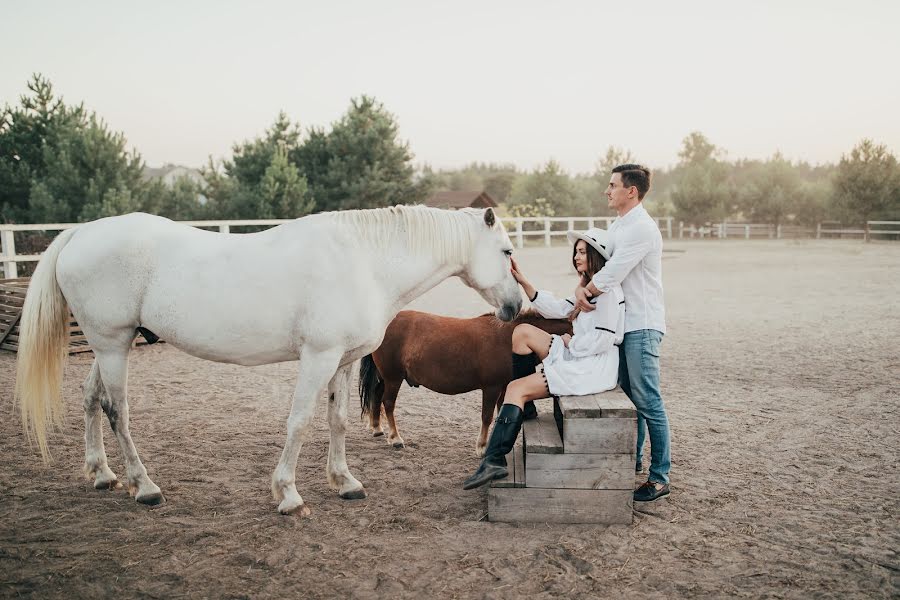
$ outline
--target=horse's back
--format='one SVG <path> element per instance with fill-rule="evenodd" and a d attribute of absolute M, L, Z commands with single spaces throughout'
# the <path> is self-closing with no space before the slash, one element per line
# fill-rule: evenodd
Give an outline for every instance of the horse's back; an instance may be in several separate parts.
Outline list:
<path fill-rule="evenodd" d="M 191 354 L 214 360 L 252 365 L 293 359 L 309 337 L 346 334 L 340 327 L 361 329 L 358 294 L 348 294 L 344 271 L 327 266 L 333 256 L 347 257 L 352 250 L 327 221 L 294 222 L 254 234 L 227 234 L 205 231 L 146 214 L 137 213 L 95 221 L 79 227 L 58 261 L 57 280 L 79 321 L 96 331 L 142 326 Z"/>
<path fill-rule="evenodd" d="M 464 319 L 414 311 L 401 311 L 389 325 L 382 344 L 374 353 L 375 362 L 384 378 L 397 380 L 404 378 L 440 393 L 455 394 L 473 390 L 502 379 L 510 368 L 508 355 L 511 347 L 511 330 L 495 319 L 482 317 Z M 504 339 L 508 348 L 504 349 Z"/>

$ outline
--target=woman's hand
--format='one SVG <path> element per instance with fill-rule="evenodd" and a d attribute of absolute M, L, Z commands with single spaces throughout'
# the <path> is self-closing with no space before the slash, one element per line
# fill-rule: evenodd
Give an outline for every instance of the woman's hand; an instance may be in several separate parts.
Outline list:
<path fill-rule="evenodd" d="M 573 337 L 569 334 L 565 334 L 561 336 L 561 338 L 565 346 L 567 349 L 572 338 Z"/>
<path fill-rule="evenodd" d="M 520 269 L 515 259 L 511 259 L 511 272 L 513 276 L 520 285 L 524 286 L 528 284 L 528 280 L 527 279 Z"/>

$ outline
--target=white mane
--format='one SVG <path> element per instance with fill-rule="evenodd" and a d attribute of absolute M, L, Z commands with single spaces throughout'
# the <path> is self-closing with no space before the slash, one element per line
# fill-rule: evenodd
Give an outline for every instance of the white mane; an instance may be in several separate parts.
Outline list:
<path fill-rule="evenodd" d="M 397 239 L 405 240 L 407 247 L 411 252 L 431 254 L 443 262 L 458 262 L 464 264 L 469 262 L 477 231 L 476 227 L 481 222 L 480 211 L 473 209 L 450 211 L 418 205 L 406 206 L 398 205 L 393 207 L 363 210 L 340 211 L 326 214 L 338 222 L 352 226 L 358 235 L 376 248 L 385 250 Z"/>

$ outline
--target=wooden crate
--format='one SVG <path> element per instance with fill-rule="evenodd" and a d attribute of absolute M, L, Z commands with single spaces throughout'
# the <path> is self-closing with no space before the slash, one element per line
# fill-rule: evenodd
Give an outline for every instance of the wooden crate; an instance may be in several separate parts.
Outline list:
<path fill-rule="evenodd" d="M 19 329 L 19 322 L 30 278 L 19 278 L 15 279 L 0 279 L 0 350 L 18 351 L 20 330 Z M 70 311 L 68 353 L 72 354 L 92 351 L 87 340 L 71 312 Z M 136 336 L 134 345 L 142 345 L 147 343 L 142 336 Z"/>
<path fill-rule="evenodd" d="M 541 412 L 537 419 L 524 423 L 520 441 L 511 455 L 510 476 L 492 483 L 488 493 L 488 514 L 491 521 L 611 524 L 627 524 L 632 522 L 632 512 L 636 433 L 636 409 L 619 388 L 602 394 L 554 399 L 554 413 Z"/>

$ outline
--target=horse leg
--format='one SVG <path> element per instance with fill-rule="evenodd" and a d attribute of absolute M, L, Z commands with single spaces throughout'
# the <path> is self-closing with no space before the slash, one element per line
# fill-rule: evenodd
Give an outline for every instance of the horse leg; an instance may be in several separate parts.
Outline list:
<path fill-rule="evenodd" d="M 358 499 L 366 497 L 366 493 L 362 485 L 350 472 L 346 462 L 345 443 L 345 436 L 347 424 L 347 415 L 350 390 L 350 371 L 352 364 L 338 369 L 328 386 L 328 406 L 327 413 L 330 430 L 330 440 L 326 471 L 329 485 L 338 492 L 343 499 Z"/>
<path fill-rule="evenodd" d="M 379 381 L 375 387 L 372 404 L 370 407 L 370 427 L 374 437 L 384 436 L 384 432 L 381 424 L 382 408 L 382 402 L 385 386 L 384 381 Z"/>
<path fill-rule="evenodd" d="M 389 382 L 385 381 L 385 391 L 382 400 L 390 431 L 388 438 L 388 442 L 396 449 L 400 449 L 404 447 L 404 441 L 400 435 L 395 419 L 394 412 L 395 404 L 402 382 Z"/>
<path fill-rule="evenodd" d="M 101 417 L 101 407 L 102 397 L 108 405 L 108 397 L 102 383 L 97 359 L 95 360 L 88 376 L 82 386 L 84 397 L 85 441 L 85 458 L 84 473 L 89 478 L 93 478 L 95 489 L 113 489 L 121 487 L 114 472 L 109 468 L 103 440 Z"/>
<path fill-rule="evenodd" d="M 491 423 L 493 420 L 498 400 L 503 391 L 502 388 L 494 387 L 482 388 L 482 412 L 481 429 L 476 444 L 476 456 L 483 457 L 487 443 L 488 435 Z"/>
<path fill-rule="evenodd" d="M 127 401 L 127 381 L 128 353 L 133 335 L 129 332 L 118 349 L 113 348 L 100 350 L 95 346 L 96 361 L 99 367 L 100 378 L 106 393 L 100 395 L 100 405 L 106 414 L 112 430 L 116 435 L 126 466 L 126 480 L 129 491 L 139 503 L 150 505 L 162 504 L 165 500 L 158 486 L 150 479 L 144 466 L 140 460 L 129 431 L 129 409 Z"/>
<path fill-rule="evenodd" d="M 332 376 L 334 376 L 343 352 L 336 350 L 317 353 L 305 347 L 301 353 L 298 378 L 293 397 L 290 415 L 287 420 L 287 434 L 285 446 L 272 476 L 272 492 L 275 500 L 279 502 L 278 511 L 282 514 L 290 514 L 296 512 L 302 516 L 308 515 L 310 511 L 305 505 L 296 488 L 295 481 L 296 464 L 301 447 L 307 436 L 315 411 L 316 401 Z"/>

